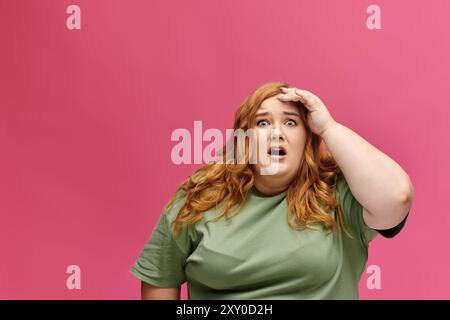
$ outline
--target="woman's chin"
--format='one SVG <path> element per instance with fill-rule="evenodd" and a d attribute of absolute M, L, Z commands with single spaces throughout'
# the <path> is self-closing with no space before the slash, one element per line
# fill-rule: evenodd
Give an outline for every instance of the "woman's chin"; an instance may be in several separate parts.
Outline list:
<path fill-rule="evenodd" d="M 272 161 L 269 165 L 263 166 L 260 167 L 258 171 L 261 175 L 268 175 L 279 176 L 284 175 L 289 172 L 289 168 L 286 163 L 282 162 L 283 161 L 275 162 Z"/>

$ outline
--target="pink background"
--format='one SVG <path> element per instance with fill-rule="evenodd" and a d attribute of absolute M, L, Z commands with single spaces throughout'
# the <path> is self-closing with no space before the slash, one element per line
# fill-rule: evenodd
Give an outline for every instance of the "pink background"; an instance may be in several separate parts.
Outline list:
<path fill-rule="evenodd" d="M 0 1 L 0 154 L 0 299 L 136 299 L 140 297 L 140 283 L 128 272 L 149 236 L 159 214 L 178 184 L 199 165 L 174 165 L 171 161 L 171 132 L 177 128 L 188 128 L 192 133 L 194 120 L 203 120 L 203 128 L 231 129 L 234 112 L 251 90 L 268 81 L 284 81 L 317 94 L 325 103 L 336 120 L 351 128 L 398 162 L 409 174 L 415 187 L 416 198 L 405 228 L 394 240 L 377 237 L 371 245 L 368 265 L 375 264 L 382 268 L 381 290 L 366 289 L 367 274 L 363 275 L 360 285 L 360 299 L 450 299 L 449 217 L 445 202 L 449 197 L 449 111 L 450 1 L 397 1 L 204 0 L 184 1 L 113 0 L 79 1 L 71 0 L 11 1 Z M 71 3 L 81 6 L 82 30 L 67 30 L 66 9 Z M 371 3 L 381 6 L 381 31 L 366 28 L 366 9 Z M 66 269 L 71 263 L 81 266 L 81 290 L 67 290 Z"/>

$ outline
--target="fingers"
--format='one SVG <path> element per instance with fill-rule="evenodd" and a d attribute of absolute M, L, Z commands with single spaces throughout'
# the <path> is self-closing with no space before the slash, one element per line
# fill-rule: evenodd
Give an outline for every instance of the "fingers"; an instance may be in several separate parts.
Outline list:
<path fill-rule="evenodd" d="M 289 88 L 281 87 L 283 94 L 279 95 L 278 98 L 283 101 L 300 101 L 305 105 L 310 105 L 315 102 L 316 96 L 310 92 L 306 90 L 302 90 L 297 88 Z"/>
<path fill-rule="evenodd" d="M 294 89 L 295 94 L 299 95 L 302 102 L 308 104 L 312 104 L 314 101 L 316 97 L 315 95 L 310 92 L 306 90 L 302 90 L 297 88 Z"/>
<path fill-rule="evenodd" d="M 288 88 L 282 87 L 281 89 L 283 93 L 277 96 L 282 101 L 300 101 L 300 97 L 299 96 L 295 94 L 294 88 Z"/>

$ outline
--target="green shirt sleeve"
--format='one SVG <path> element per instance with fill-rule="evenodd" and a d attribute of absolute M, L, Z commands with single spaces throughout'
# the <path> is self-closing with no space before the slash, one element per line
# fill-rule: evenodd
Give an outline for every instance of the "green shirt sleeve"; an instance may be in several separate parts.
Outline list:
<path fill-rule="evenodd" d="M 338 199 L 343 211 L 344 221 L 351 231 L 352 235 L 356 235 L 363 245 L 367 247 L 370 242 L 379 234 L 386 238 L 393 238 L 403 229 L 410 212 L 409 210 L 407 214 L 403 220 L 396 226 L 390 229 L 380 230 L 373 229 L 367 226 L 363 218 L 363 206 L 356 200 L 351 191 L 345 178 L 342 176 L 338 183 Z"/>
<path fill-rule="evenodd" d="M 367 226 L 363 218 L 363 207 L 357 200 L 352 193 L 344 176 L 338 179 L 337 193 L 338 191 L 338 201 L 341 207 L 344 223 L 346 227 L 350 231 L 351 235 L 358 239 L 364 247 L 367 247 L 372 240 L 377 236 L 378 232 L 374 229 Z"/>
<path fill-rule="evenodd" d="M 177 287 L 186 281 L 184 269 L 186 264 L 186 259 L 190 252 L 191 248 L 192 238 L 186 228 L 182 229 L 175 240 L 174 239 L 170 223 L 175 219 L 183 203 L 183 197 L 178 193 L 174 204 L 168 213 L 163 209 L 157 223 L 152 232 L 150 237 L 132 268 L 131 273 L 142 281 L 158 287 Z"/>

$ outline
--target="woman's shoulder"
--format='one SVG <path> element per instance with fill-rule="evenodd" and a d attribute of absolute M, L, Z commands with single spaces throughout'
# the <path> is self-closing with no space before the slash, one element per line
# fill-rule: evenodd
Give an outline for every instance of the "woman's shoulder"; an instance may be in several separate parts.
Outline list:
<path fill-rule="evenodd" d="M 163 212 L 165 214 L 167 218 L 170 222 L 174 220 L 183 206 L 186 200 L 186 197 L 187 193 L 181 188 L 179 188 L 172 194 L 168 202 L 165 204 Z"/>

